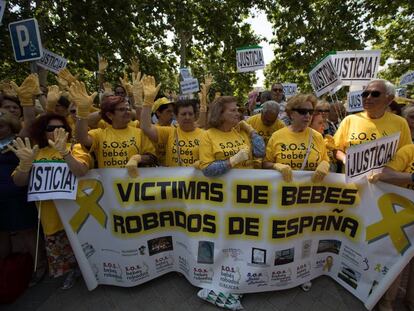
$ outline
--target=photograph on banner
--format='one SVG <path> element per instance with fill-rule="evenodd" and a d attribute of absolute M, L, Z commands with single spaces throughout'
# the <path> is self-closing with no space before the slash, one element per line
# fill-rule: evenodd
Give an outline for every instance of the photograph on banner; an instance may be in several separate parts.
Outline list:
<path fill-rule="evenodd" d="M 237 72 L 249 72 L 254 71 L 265 68 L 265 65 L 263 53 L 263 48 L 259 46 L 249 46 L 236 49 L 236 60 Z"/>
<path fill-rule="evenodd" d="M 180 82 L 181 89 L 181 93 L 184 94 L 186 94 L 195 93 L 199 91 L 199 84 L 198 79 L 194 78 L 189 78 L 191 79 L 187 79 Z"/>
<path fill-rule="evenodd" d="M 411 71 L 401 76 L 400 80 L 400 84 L 401 86 L 410 84 L 414 83 L 414 71 Z"/>
<path fill-rule="evenodd" d="M 180 75 L 183 80 L 191 79 L 192 78 L 191 73 L 189 68 L 182 68 L 178 69 L 180 70 Z"/>
<path fill-rule="evenodd" d="M 344 174 L 330 173 L 321 184 L 311 183 L 311 172 L 294 171 L 293 176 L 295 183 L 284 183 L 280 175 L 271 170 L 233 170 L 218 178 L 207 178 L 195 168 L 141 168 L 139 179 L 127 180 L 123 169 L 104 169 L 92 170 L 84 177 L 80 178 L 77 201 L 57 200 L 55 203 L 82 271 L 88 289 L 92 290 L 100 284 L 128 287 L 138 285 L 173 271 L 180 272 L 193 286 L 235 293 L 246 293 L 281 290 L 295 287 L 323 275 L 329 276 L 363 302 L 369 310 L 373 307 L 414 254 L 414 225 L 414 217 L 409 208 L 395 211 L 391 204 L 414 205 L 408 198 L 412 196 L 410 190 L 390 185 L 361 183 L 346 183 Z M 383 225 L 383 209 L 392 209 L 387 215 L 387 225 Z M 378 274 L 377 266 L 385 267 Z M 387 230 L 395 233 L 388 237 Z M 398 228 L 405 228 L 399 235 Z"/>
<path fill-rule="evenodd" d="M 396 97 L 400 97 L 405 98 L 407 97 L 407 88 L 397 88 L 396 91 Z"/>
<path fill-rule="evenodd" d="M 9 24 L 9 31 L 15 58 L 16 62 L 23 62 L 37 60 L 42 57 L 42 46 L 38 24 L 36 19 L 32 18 L 15 22 Z"/>
<path fill-rule="evenodd" d="M 326 57 L 313 68 L 309 74 L 311 84 L 317 97 L 318 97 L 333 90 L 338 87 L 340 87 L 342 82 L 335 69 L 333 63 L 332 59 L 332 55 L 329 55 Z"/>
<path fill-rule="evenodd" d="M 369 81 L 376 78 L 378 70 L 380 64 L 381 50 L 358 50 L 354 51 L 335 51 L 337 52 L 331 56 L 334 64 L 335 69 L 342 81 L 342 85 L 365 85 L 369 83 Z"/>
<path fill-rule="evenodd" d="M 28 187 L 28 201 L 38 201 L 58 199 L 65 199 L 72 200 L 76 199 L 78 183 L 78 179 L 71 171 L 66 163 L 67 162 L 58 162 L 33 162 Z"/>
<path fill-rule="evenodd" d="M 346 111 L 351 113 L 363 111 L 364 110 L 362 102 L 362 90 L 358 90 L 360 91 L 356 91 L 350 92 L 348 93 L 347 100 Z"/>
<path fill-rule="evenodd" d="M 285 98 L 289 98 L 295 95 L 296 95 L 297 91 L 297 84 L 295 83 L 289 83 L 285 82 L 287 83 L 282 83 L 284 94 L 287 97 Z"/>
<path fill-rule="evenodd" d="M 384 167 L 393 157 L 397 150 L 400 136 L 399 131 L 398 133 L 380 138 L 373 141 L 357 145 L 353 145 L 348 148 L 346 154 L 346 162 L 345 166 L 346 182 L 355 182 L 378 171 L 380 169 Z"/>
<path fill-rule="evenodd" d="M 44 48 L 43 49 L 43 55 L 41 59 L 36 62 L 37 65 L 54 73 L 58 75 L 59 71 L 66 67 L 68 60 Z"/>
<path fill-rule="evenodd" d="M 4 13 L 6 5 L 6 1 L 4 0 L 0 0 L 0 25 L 2 25 L 2 20 Z"/>

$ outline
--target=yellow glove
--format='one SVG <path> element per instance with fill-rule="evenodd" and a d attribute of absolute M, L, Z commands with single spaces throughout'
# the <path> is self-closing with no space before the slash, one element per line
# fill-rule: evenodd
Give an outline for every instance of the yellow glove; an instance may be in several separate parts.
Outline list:
<path fill-rule="evenodd" d="M 32 166 L 32 163 L 36 157 L 39 150 L 38 145 L 35 145 L 32 149 L 29 138 L 26 137 L 24 142 L 19 136 L 16 140 L 13 140 L 12 146 L 8 144 L 8 149 L 16 154 L 19 159 L 19 164 L 16 169 L 22 172 L 26 173 L 30 171 Z"/>
<path fill-rule="evenodd" d="M 104 84 L 103 82 L 104 92 L 104 93 L 110 95 L 108 94 L 113 95 L 113 92 L 111 83 L 107 82 L 105 82 Z"/>
<path fill-rule="evenodd" d="M 131 157 L 127 163 L 126 166 L 128 173 L 128 174 L 131 178 L 135 178 L 139 176 L 138 165 L 141 161 L 141 155 L 137 154 L 132 156 Z"/>
<path fill-rule="evenodd" d="M 321 182 L 324 178 L 329 172 L 329 168 L 330 168 L 329 162 L 325 161 L 321 161 L 317 167 L 311 179 L 313 183 L 314 182 Z"/>
<path fill-rule="evenodd" d="M 230 165 L 232 168 L 241 163 L 248 160 L 250 155 L 249 150 L 245 149 L 240 149 L 237 154 L 229 158 Z"/>
<path fill-rule="evenodd" d="M 130 64 L 129 66 L 132 71 L 136 74 L 139 72 L 139 60 L 137 58 L 133 58 L 132 60 L 131 58 Z"/>
<path fill-rule="evenodd" d="M 124 88 L 129 96 L 131 97 L 132 95 L 132 86 L 129 82 L 128 78 L 127 73 L 128 72 L 124 71 L 124 77 L 122 78 L 120 77 L 119 79 L 121 84 Z"/>
<path fill-rule="evenodd" d="M 99 58 L 98 71 L 101 75 L 102 74 L 104 73 L 108 66 L 108 62 L 105 57 L 101 57 Z"/>
<path fill-rule="evenodd" d="M 58 72 L 58 77 L 61 79 L 65 80 L 67 82 L 68 86 L 71 86 L 76 80 L 77 82 L 77 78 L 71 74 L 71 73 L 66 67 Z"/>
<path fill-rule="evenodd" d="M 332 136 L 330 135 L 325 135 L 324 141 L 325 141 L 326 148 L 329 150 L 333 150 L 337 149 L 335 147 L 335 142 Z"/>
<path fill-rule="evenodd" d="M 40 94 L 41 92 L 40 88 L 37 74 L 30 74 L 23 82 L 20 87 L 14 82 L 10 82 L 10 83 L 14 90 L 17 94 L 21 103 L 21 106 L 33 106 L 34 104 L 33 100 L 33 96 Z"/>
<path fill-rule="evenodd" d="M 61 128 L 56 128 L 53 133 L 54 137 L 53 141 L 49 139 L 48 142 L 50 146 L 59 152 L 62 157 L 63 157 L 67 156 L 70 152 L 70 151 L 67 147 L 67 141 L 69 133 L 66 132 L 65 129 Z"/>
<path fill-rule="evenodd" d="M 142 80 L 139 78 L 141 74 L 139 72 L 136 77 L 133 76 L 132 92 L 133 94 L 134 102 L 137 107 L 141 107 L 143 103 L 143 97 L 144 93 Z"/>
<path fill-rule="evenodd" d="M 60 90 L 64 91 L 68 90 L 69 86 L 68 82 L 64 79 L 58 76 L 56 76 L 56 80 L 58 83 Z"/>
<path fill-rule="evenodd" d="M 161 83 L 156 86 L 155 83 L 155 78 L 152 76 L 145 76 L 142 80 L 144 95 L 144 101 L 143 105 L 152 107 L 154 103 L 156 97 L 158 93 L 161 86 Z"/>
<path fill-rule="evenodd" d="M 282 174 L 282 177 L 285 182 L 292 182 L 292 171 L 291 166 L 280 163 L 275 163 L 272 168 L 278 171 Z"/>
<path fill-rule="evenodd" d="M 12 97 L 16 97 L 18 96 L 16 92 L 13 88 L 9 81 L 4 81 L 4 80 L 0 82 L 0 90 L 4 95 Z"/>
<path fill-rule="evenodd" d="M 210 75 L 209 75 L 205 78 L 205 82 L 200 84 L 202 85 L 201 86 L 199 94 L 200 102 L 200 112 L 206 112 L 207 110 L 207 103 L 208 95 L 211 85 L 213 81 L 213 77 Z"/>
<path fill-rule="evenodd" d="M 83 82 L 76 81 L 70 86 L 69 93 L 73 102 L 77 105 L 77 117 L 85 119 L 89 116 L 89 112 L 91 107 L 92 107 L 95 96 L 96 98 L 97 92 L 95 92 L 91 95 L 89 96 L 86 90 L 86 88 Z"/>
<path fill-rule="evenodd" d="M 46 111 L 50 112 L 54 112 L 57 103 L 62 94 L 62 91 L 60 91 L 59 87 L 55 85 L 53 85 L 48 87 L 47 102 L 46 107 Z"/>
<path fill-rule="evenodd" d="M 253 127 L 245 121 L 243 120 L 239 122 L 237 126 L 239 129 L 244 131 L 248 133 L 249 135 L 250 136 L 252 132 L 254 132 L 255 131 Z"/>

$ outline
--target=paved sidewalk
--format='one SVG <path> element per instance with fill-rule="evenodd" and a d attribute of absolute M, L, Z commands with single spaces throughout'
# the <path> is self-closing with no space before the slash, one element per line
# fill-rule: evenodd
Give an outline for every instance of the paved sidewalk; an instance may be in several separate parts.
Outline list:
<path fill-rule="evenodd" d="M 190 284 L 184 277 L 180 277 L 177 273 L 171 273 L 136 287 L 128 288 L 109 286 L 100 286 L 93 291 L 89 292 L 81 278 L 73 288 L 65 291 L 59 289 L 63 279 L 55 280 L 48 278 L 36 286 L 27 290 L 14 304 L 4 306 L 0 305 L 0 310 L 5 311 L 35 310 L 44 311 L 67 311 L 72 310 L 81 311 L 85 310 L 100 311 L 125 310 L 129 311 L 136 310 L 172 310 L 187 311 L 191 310 L 204 311 L 213 310 L 217 311 L 223 310 L 203 301 L 196 296 L 198 289 Z M 241 301 L 246 311 L 307 311 L 326 311 L 330 310 L 341 311 L 353 310 L 352 311 L 366 310 L 361 302 L 329 277 L 323 277 L 313 280 L 312 290 L 305 292 L 298 288 L 287 290 L 250 294 L 246 294 Z M 399 311 L 406 310 L 401 304 L 394 309 Z"/>

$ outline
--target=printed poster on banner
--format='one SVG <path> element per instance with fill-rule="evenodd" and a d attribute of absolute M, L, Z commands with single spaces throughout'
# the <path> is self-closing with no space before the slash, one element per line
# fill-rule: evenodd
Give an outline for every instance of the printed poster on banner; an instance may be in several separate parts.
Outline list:
<path fill-rule="evenodd" d="M 370 142 L 352 146 L 347 149 L 346 156 L 346 163 L 345 167 L 346 179 L 347 182 L 355 182 L 367 176 L 380 171 L 393 157 L 397 150 L 400 136 L 400 132 L 392 135 L 383 137 Z"/>
<path fill-rule="evenodd" d="M 63 199 L 74 200 L 76 197 L 78 185 L 78 179 L 70 170 L 68 166 L 65 162 L 34 162 L 31 169 L 28 190 L 28 201 L 38 201 L 58 199 Z"/>
<path fill-rule="evenodd" d="M 37 65 L 50 71 L 56 74 L 58 74 L 60 70 L 64 69 L 66 67 L 68 60 L 44 48 L 43 49 L 43 55 L 41 59 L 37 61 Z"/>
<path fill-rule="evenodd" d="M 358 91 L 349 92 L 348 94 L 348 97 L 346 111 L 349 112 L 357 112 L 362 111 L 364 110 L 362 102 L 362 90 L 360 90 Z"/>
<path fill-rule="evenodd" d="M 400 84 L 401 86 L 410 84 L 414 83 L 414 71 L 412 71 L 407 73 L 402 76 L 401 76 L 400 80 Z"/>
<path fill-rule="evenodd" d="M 369 81 L 376 78 L 380 62 L 381 50 L 358 50 L 354 51 L 337 51 L 332 57 L 335 69 L 342 81 L 342 85 L 365 85 L 369 83 Z"/>
<path fill-rule="evenodd" d="M 341 80 L 336 71 L 334 67 L 332 59 L 332 55 L 328 55 L 312 69 L 309 75 L 312 86 L 317 97 L 329 92 L 341 86 Z"/>
<path fill-rule="evenodd" d="M 0 25 L 2 25 L 2 20 L 4 13 L 6 5 L 6 1 L 2 0 L 0 0 Z"/>
<path fill-rule="evenodd" d="M 396 91 L 396 95 L 397 97 L 401 97 L 406 98 L 407 96 L 407 88 L 397 88 Z"/>
<path fill-rule="evenodd" d="M 293 96 L 296 95 L 297 91 L 297 84 L 295 83 L 282 83 L 283 89 L 284 91 L 284 95 L 288 98 Z"/>
<path fill-rule="evenodd" d="M 294 183 L 285 183 L 277 172 L 270 170 L 248 170 L 234 169 L 217 178 L 208 178 L 195 168 L 141 168 L 138 179 L 129 178 L 125 169 L 106 169 L 92 170 L 79 180 L 77 201 L 54 200 L 88 288 L 92 290 L 100 284 L 127 287 L 136 286 L 173 271 L 180 272 L 193 286 L 235 293 L 245 293 L 281 290 L 295 287 L 323 275 L 329 276 L 363 302 L 367 308 L 371 309 L 414 255 L 414 216 L 411 211 L 414 207 L 414 197 L 411 190 L 386 184 L 346 183 L 344 174 L 330 173 L 321 184 L 310 183 L 313 172 L 293 171 Z M 396 203 L 402 208 L 394 209 Z"/>
<path fill-rule="evenodd" d="M 180 82 L 181 89 L 181 93 L 184 94 L 186 94 L 195 93 L 199 91 L 199 84 L 198 79 L 194 78 L 189 78 L 191 79 L 187 79 Z"/>
<path fill-rule="evenodd" d="M 260 46 L 249 46 L 236 49 L 236 58 L 237 72 L 250 72 L 265 68 L 265 64 L 263 54 L 263 48 Z"/>

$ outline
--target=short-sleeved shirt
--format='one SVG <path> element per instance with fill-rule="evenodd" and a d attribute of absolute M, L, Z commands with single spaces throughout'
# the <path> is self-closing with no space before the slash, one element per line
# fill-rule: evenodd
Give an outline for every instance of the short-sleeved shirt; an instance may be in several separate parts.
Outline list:
<path fill-rule="evenodd" d="M 381 118 L 375 119 L 369 118 L 366 112 L 362 112 L 348 116 L 343 120 L 334 136 L 335 144 L 338 149 L 344 152 L 352 145 L 360 144 L 394 134 L 400 132 L 400 137 L 399 144 L 397 150 L 403 146 L 412 143 L 410 130 L 407 121 L 403 118 L 387 111 Z"/>
<path fill-rule="evenodd" d="M 285 127 L 284 123 L 278 119 L 271 125 L 269 126 L 264 125 L 262 120 L 261 118 L 261 114 L 257 114 L 257 115 L 252 116 L 245 121 L 252 126 L 260 136 L 262 136 L 267 145 L 268 141 L 273 133 L 278 130 L 284 127 Z"/>
<path fill-rule="evenodd" d="M 321 161 L 325 161 L 330 162 L 327 153 L 326 145 L 322 136 L 320 133 L 310 128 L 306 128 L 303 132 L 293 132 L 288 126 L 277 131 L 271 136 L 266 149 L 265 161 L 276 163 L 280 163 L 288 165 L 294 170 L 301 170 L 302 164 L 304 162 L 310 141 L 310 135 L 312 135 L 312 139 L 310 148 L 310 152 L 304 170 L 315 170 Z"/>
<path fill-rule="evenodd" d="M 154 146 L 147 136 L 139 128 L 127 126 L 125 129 L 115 129 L 111 126 L 104 129 L 93 129 L 87 133 L 92 137 L 93 142 L 90 151 L 94 151 L 98 164 L 98 168 L 124 168 L 132 155 L 149 153 L 155 155 L 155 150 Z"/>
<path fill-rule="evenodd" d="M 183 131 L 180 127 L 170 126 L 157 126 L 158 142 L 166 146 L 165 164 L 169 167 L 182 166 L 192 166 L 195 162 L 199 160 L 199 152 L 200 138 L 202 137 L 204 130 L 197 128 L 190 132 Z"/>
<path fill-rule="evenodd" d="M 414 144 L 409 144 L 411 145 L 406 145 L 404 146 L 396 152 L 396 154 L 392 160 L 386 164 L 386 166 L 394 170 L 399 172 L 414 173 Z M 405 185 L 406 188 L 414 190 L 414 184 L 410 183 Z"/>
<path fill-rule="evenodd" d="M 249 160 L 236 165 L 235 168 L 254 168 L 253 165 L 252 147 L 249 135 L 243 131 L 238 131 L 233 128 L 230 132 L 225 132 L 215 128 L 211 128 L 206 130 L 201 140 L 199 152 L 200 154 L 200 168 L 204 169 L 213 162 L 217 160 L 226 160 L 236 154 L 240 149 L 248 149 L 250 152 Z"/>

